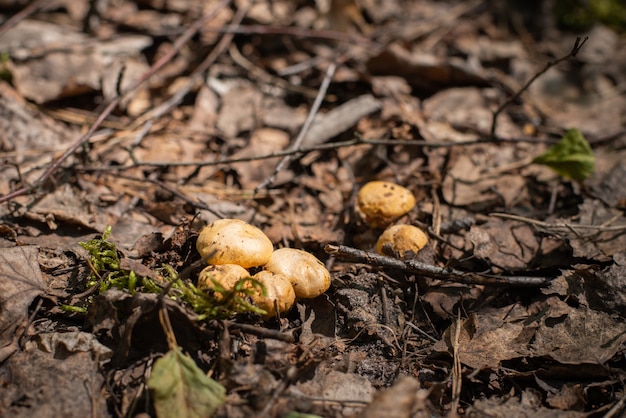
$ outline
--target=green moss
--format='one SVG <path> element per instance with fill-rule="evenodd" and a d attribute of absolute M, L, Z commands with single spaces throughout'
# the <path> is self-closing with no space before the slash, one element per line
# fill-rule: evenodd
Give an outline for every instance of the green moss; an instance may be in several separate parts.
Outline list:
<path fill-rule="evenodd" d="M 155 273 L 156 279 L 137 275 L 134 271 L 121 269 L 120 258 L 115 244 L 108 240 L 112 228 L 108 226 L 101 238 L 95 238 L 87 242 L 78 243 L 88 252 L 87 261 L 91 271 L 86 283 L 87 288 L 97 287 L 97 293 L 101 293 L 111 288 L 127 291 L 130 295 L 137 292 L 154 293 L 158 294 L 164 293 L 173 300 L 177 300 L 194 311 L 200 320 L 211 318 L 226 318 L 238 313 L 251 312 L 263 315 L 267 312 L 249 302 L 249 298 L 258 287 L 264 292 L 262 284 L 251 278 L 245 278 L 238 281 L 232 289 L 225 289 L 216 282 L 212 294 L 208 294 L 200 290 L 190 281 L 180 279 L 176 271 L 170 265 L 164 265 Z M 62 309 L 73 312 L 84 312 L 86 308 L 82 306 L 70 306 L 64 305 Z M 85 306 L 89 304 L 92 300 L 86 299 Z"/>

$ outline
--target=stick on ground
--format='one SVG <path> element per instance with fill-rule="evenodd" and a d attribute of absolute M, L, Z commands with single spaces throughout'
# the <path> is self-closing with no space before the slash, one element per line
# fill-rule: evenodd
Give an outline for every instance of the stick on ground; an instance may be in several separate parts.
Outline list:
<path fill-rule="evenodd" d="M 551 279 L 546 277 L 518 276 L 505 276 L 466 272 L 446 267 L 438 267 L 412 260 L 402 260 L 342 245 L 337 245 L 327 244 L 324 248 L 325 252 L 340 259 L 368 264 L 381 267 L 394 268 L 410 273 L 441 280 L 467 284 L 492 285 L 523 287 L 544 287 L 550 284 Z"/>

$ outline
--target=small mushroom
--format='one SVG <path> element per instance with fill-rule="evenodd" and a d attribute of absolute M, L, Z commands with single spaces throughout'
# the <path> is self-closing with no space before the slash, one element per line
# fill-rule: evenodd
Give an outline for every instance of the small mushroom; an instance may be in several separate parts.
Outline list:
<path fill-rule="evenodd" d="M 377 251 L 381 254 L 391 256 L 402 259 L 411 258 L 427 245 L 428 239 L 427 235 L 419 228 L 411 225 L 394 225 L 387 228 L 378 239 L 376 246 Z"/>
<path fill-rule="evenodd" d="M 214 280 L 226 290 L 232 290 L 238 281 L 244 278 L 250 277 L 249 272 L 241 266 L 234 264 L 225 264 L 221 265 L 210 265 L 202 270 L 199 275 L 197 285 L 198 289 L 202 290 L 208 293 L 212 292 L 219 301 L 220 297 L 220 293 L 213 292 L 215 286 Z"/>
<path fill-rule="evenodd" d="M 324 293 L 330 286 L 330 274 L 322 262 L 310 253 L 300 250 L 289 248 L 282 248 L 273 252 L 264 269 L 273 273 L 286 277 L 293 286 L 295 293 L 298 298 L 314 298 Z"/>
<path fill-rule="evenodd" d="M 268 318 L 276 316 L 277 308 L 279 313 L 284 313 L 290 310 L 294 303 L 296 296 L 293 287 L 287 278 L 279 274 L 273 273 L 269 271 L 263 270 L 253 276 L 253 278 L 263 285 L 265 289 L 265 295 L 262 294 L 261 289 L 255 286 L 255 292 L 252 296 L 253 302 L 260 308 L 267 312 L 266 317 Z"/>
<path fill-rule="evenodd" d="M 356 210 L 364 221 L 371 227 L 376 228 L 383 228 L 389 225 L 396 219 L 412 210 L 416 204 L 413 194 L 407 189 L 394 183 L 383 181 L 373 181 L 364 185 L 360 190 L 357 196 L 357 201 Z"/>
<path fill-rule="evenodd" d="M 273 251 L 273 245 L 269 238 L 259 229 L 243 221 L 236 219 L 222 219 L 215 221 L 204 228 L 198 238 L 196 248 L 203 259 L 209 264 L 236 264 L 244 268 L 248 268 L 263 265 L 268 261 Z"/>

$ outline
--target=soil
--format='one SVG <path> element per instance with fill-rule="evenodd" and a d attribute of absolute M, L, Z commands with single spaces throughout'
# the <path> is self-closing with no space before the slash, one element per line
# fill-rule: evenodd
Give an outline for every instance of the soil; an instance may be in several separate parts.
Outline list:
<path fill-rule="evenodd" d="M 626 11 L 617 1 L 610 16 L 598 14 L 583 22 L 575 19 L 586 6 L 573 3 L 565 10 L 559 2 L 356 0 L 326 1 L 60 0 L 52 2 L 4 1 L 0 6 L 0 158 L 0 416 L 13 417 L 188 417 L 411 417 L 456 416 L 618 417 L 626 413 L 626 95 L 626 45 L 623 41 Z M 263 230 L 276 248 L 297 248 L 315 255 L 331 273 L 331 287 L 318 298 L 297 300 L 292 310 L 270 318 L 254 312 L 243 290 L 222 302 L 194 287 L 205 263 L 195 249 L 201 228 L 222 218 L 241 219 Z M 407 212 L 373 225 L 356 205 L 362 185 L 377 179 L 405 187 L 418 202 Z M 425 248 L 405 252 L 386 245 L 378 255 L 375 243 L 386 226 L 416 225 L 429 236 Z"/>

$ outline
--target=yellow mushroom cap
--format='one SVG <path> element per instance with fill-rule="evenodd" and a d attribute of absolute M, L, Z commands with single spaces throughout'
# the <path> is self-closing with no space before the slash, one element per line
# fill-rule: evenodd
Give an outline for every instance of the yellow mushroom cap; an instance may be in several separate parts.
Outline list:
<path fill-rule="evenodd" d="M 252 277 L 263 285 L 267 294 L 263 295 L 259 287 L 255 287 L 255 292 L 252 296 L 253 302 L 260 308 L 267 312 L 266 317 L 268 318 L 276 316 L 275 301 L 279 313 L 284 313 L 290 310 L 295 302 L 296 296 L 293 287 L 287 278 L 281 275 L 264 270 L 262 270 Z"/>
<path fill-rule="evenodd" d="M 399 217 L 407 213 L 415 207 L 416 203 L 415 198 L 410 190 L 391 182 L 381 181 L 373 181 L 364 185 L 360 190 L 357 196 L 357 203 L 356 208 L 363 219 L 369 226 L 376 228 L 384 228 Z"/>
<path fill-rule="evenodd" d="M 222 265 L 210 265 L 202 270 L 199 275 L 197 285 L 198 289 L 208 292 L 212 292 L 215 287 L 214 279 L 226 290 L 232 290 L 238 281 L 244 278 L 250 277 L 249 272 L 241 266 L 234 264 L 224 264 Z M 218 297 L 219 293 L 215 293 L 215 296 Z"/>
<path fill-rule="evenodd" d="M 380 254 L 393 256 L 402 259 L 409 258 L 417 253 L 427 245 L 428 239 L 427 235 L 419 228 L 411 225 L 396 225 L 388 227 L 379 238 L 376 245 L 376 249 Z"/>
<path fill-rule="evenodd" d="M 330 286 L 330 274 L 322 262 L 310 253 L 301 250 L 289 248 L 282 248 L 273 252 L 270 259 L 264 267 L 265 270 L 284 276 L 290 281 L 298 298 L 314 298 L 324 293 Z"/>
<path fill-rule="evenodd" d="M 273 245 L 269 238 L 259 229 L 243 221 L 236 219 L 223 219 L 215 221 L 204 228 L 199 235 L 196 246 L 198 252 L 205 261 L 210 264 L 236 264 L 244 268 L 248 268 L 265 264 L 269 259 L 273 251 Z"/>

